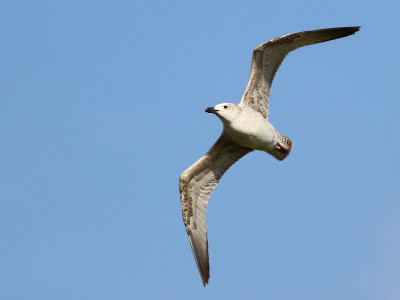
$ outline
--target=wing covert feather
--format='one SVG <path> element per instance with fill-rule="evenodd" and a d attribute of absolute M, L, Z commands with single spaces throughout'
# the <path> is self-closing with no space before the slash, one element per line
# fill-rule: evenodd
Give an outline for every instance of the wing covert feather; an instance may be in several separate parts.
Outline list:
<path fill-rule="evenodd" d="M 358 31 L 360 27 L 340 27 L 336 28 L 332 28 L 292 33 L 269 41 L 260 45 L 254 49 L 253 54 L 250 75 L 247 87 L 241 100 L 238 106 L 246 105 L 259 112 L 267 119 L 269 115 L 269 109 L 268 105 L 271 86 L 275 75 L 280 65 L 286 56 L 292 51 L 301 47 L 318 43 L 329 41 L 351 35 Z"/>
<path fill-rule="evenodd" d="M 222 176 L 229 167 L 246 154 L 253 150 L 239 145 L 231 140 L 227 134 L 223 132 L 217 141 L 207 153 L 180 175 L 180 194 L 183 220 L 188 234 L 194 256 L 204 285 L 208 283 L 209 275 L 209 266 L 208 243 L 206 225 L 206 207 L 210 196 Z"/>

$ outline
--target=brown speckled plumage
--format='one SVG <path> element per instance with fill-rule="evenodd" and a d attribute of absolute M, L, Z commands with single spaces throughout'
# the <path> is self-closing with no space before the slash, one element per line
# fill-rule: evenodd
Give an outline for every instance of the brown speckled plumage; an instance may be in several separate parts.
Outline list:
<path fill-rule="evenodd" d="M 209 269 L 208 246 L 205 213 L 208 200 L 212 192 L 227 169 L 243 156 L 253 150 L 241 146 L 232 141 L 224 132 L 210 150 L 194 164 L 181 174 L 179 182 L 182 208 L 182 215 L 186 230 L 189 236 L 190 241 L 195 259 L 199 269 L 204 286 L 208 281 L 209 277 Z"/>
<path fill-rule="evenodd" d="M 288 156 L 292 147 L 291 139 L 275 131 L 275 129 L 269 129 L 274 143 L 269 149 L 259 149 L 244 143 L 234 138 L 231 131 L 229 136 L 225 128 L 224 122 L 224 130 L 218 140 L 206 154 L 180 175 L 179 185 L 183 219 L 193 252 L 204 286 L 209 282 L 209 267 L 208 244 L 206 224 L 206 207 L 210 196 L 220 179 L 227 169 L 243 156 L 255 149 L 266 151 L 277 159 L 282 160 Z M 256 125 L 268 123 L 269 110 L 268 105 L 271 85 L 274 77 L 281 63 L 288 53 L 300 47 L 336 39 L 350 35 L 358 31 L 360 27 L 341 27 L 293 33 L 274 39 L 262 44 L 254 49 L 249 81 L 243 96 L 236 110 L 237 114 L 247 113 L 251 115 L 257 115 L 260 122 Z M 244 129 L 255 128 L 252 122 L 247 126 L 252 117 L 245 116 L 244 124 L 241 120 L 238 125 L 247 124 Z M 207 112 L 217 113 L 219 111 L 208 107 Z M 249 131 L 245 130 L 244 137 L 249 136 Z"/>
<path fill-rule="evenodd" d="M 284 58 L 292 51 L 304 46 L 328 41 L 344 37 L 353 34 L 360 29 L 357 27 L 342 27 L 340 28 L 332 28 L 309 31 L 299 32 L 286 35 L 269 41 L 260 45 L 254 49 L 252 61 L 249 81 L 241 101 L 239 105 L 247 105 L 258 111 L 267 119 L 269 114 L 268 107 L 271 86 L 275 75 Z"/>

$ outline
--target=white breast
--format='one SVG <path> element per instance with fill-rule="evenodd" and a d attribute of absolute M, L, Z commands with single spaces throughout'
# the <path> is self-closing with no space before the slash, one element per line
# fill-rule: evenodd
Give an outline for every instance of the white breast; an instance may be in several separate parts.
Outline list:
<path fill-rule="evenodd" d="M 245 110 L 240 113 L 236 119 L 229 124 L 225 124 L 225 130 L 231 137 L 235 142 L 243 146 L 256 150 L 263 150 L 272 149 L 276 146 L 277 140 L 277 133 L 274 127 L 269 122 L 264 119 L 262 115 L 252 110 Z"/>

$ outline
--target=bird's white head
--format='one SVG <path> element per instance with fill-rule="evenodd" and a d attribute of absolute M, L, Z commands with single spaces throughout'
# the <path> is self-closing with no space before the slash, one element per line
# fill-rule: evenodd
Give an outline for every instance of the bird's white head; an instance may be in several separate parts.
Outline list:
<path fill-rule="evenodd" d="M 208 113 L 213 113 L 217 115 L 221 120 L 224 123 L 229 123 L 233 121 L 237 116 L 240 110 L 238 106 L 236 104 L 232 103 L 221 103 L 213 107 L 209 107 L 204 110 Z"/>

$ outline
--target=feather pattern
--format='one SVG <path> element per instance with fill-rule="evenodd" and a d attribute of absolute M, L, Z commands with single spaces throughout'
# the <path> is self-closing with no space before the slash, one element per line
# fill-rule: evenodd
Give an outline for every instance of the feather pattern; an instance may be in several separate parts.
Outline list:
<path fill-rule="evenodd" d="M 360 27 L 341 27 L 337 28 L 332 28 L 292 33 L 269 41 L 260 45 L 254 49 L 249 80 L 243 96 L 238 106 L 247 105 L 259 112 L 268 120 L 269 110 L 268 106 L 271 86 L 275 75 L 280 65 L 286 56 L 292 51 L 305 46 L 328 41 L 351 35 L 358 31 Z"/>
<path fill-rule="evenodd" d="M 206 225 L 206 207 L 210 196 L 220 179 L 227 169 L 243 156 L 253 150 L 242 146 L 232 141 L 224 131 L 217 141 L 208 152 L 189 168 L 180 175 L 180 189 L 183 220 L 188 234 L 194 256 L 204 285 L 208 283 L 209 275 L 209 264 L 208 245 Z"/>
<path fill-rule="evenodd" d="M 275 75 L 281 63 L 290 52 L 301 47 L 336 39 L 351 35 L 358 31 L 360 27 L 340 27 L 293 33 L 269 41 L 260 45 L 254 49 L 249 80 L 243 96 L 238 106 L 227 103 L 207 108 L 205 112 L 214 113 L 224 122 L 224 131 L 216 142 L 206 154 L 181 174 L 179 184 L 183 219 L 193 252 L 204 286 L 207 284 L 210 276 L 207 232 L 206 225 L 206 207 L 211 194 L 226 170 L 242 157 L 255 149 L 265 151 L 279 160 L 285 159 L 290 153 L 292 146 L 291 139 L 277 132 L 272 125 L 268 122 L 269 110 L 268 106 L 271 86 Z M 232 106 L 233 110 L 229 110 Z"/>

